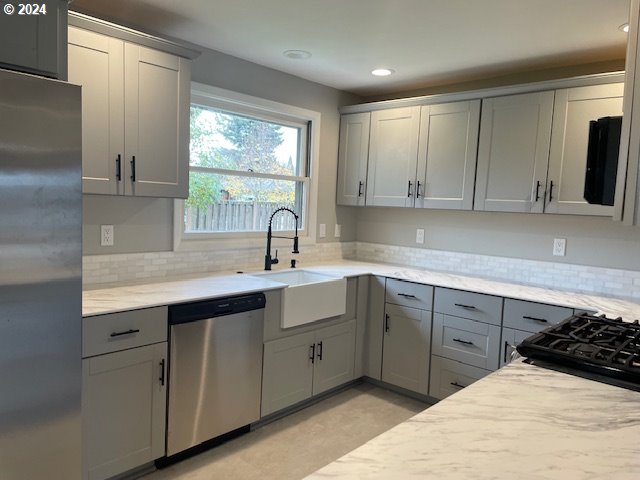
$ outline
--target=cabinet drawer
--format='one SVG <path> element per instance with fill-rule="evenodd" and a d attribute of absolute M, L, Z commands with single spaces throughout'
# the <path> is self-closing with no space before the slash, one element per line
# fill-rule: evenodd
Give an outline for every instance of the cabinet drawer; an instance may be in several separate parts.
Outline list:
<path fill-rule="evenodd" d="M 507 327 L 525 331 L 535 333 L 547 327 L 558 323 L 573 314 L 573 309 L 571 308 L 511 299 L 505 299 L 504 312 L 504 326 Z"/>
<path fill-rule="evenodd" d="M 489 295 L 443 288 L 436 288 L 434 299 L 434 312 L 471 319 L 495 325 L 501 325 L 502 309 L 502 298 Z"/>
<path fill-rule="evenodd" d="M 487 375 L 492 372 L 483 369 L 471 366 L 452 360 L 439 357 L 434 355 L 431 360 L 431 367 L 429 389 L 429 395 L 437 399 L 442 399 L 456 392 Z"/>
<path fill-rule="evenodd" d="M 88 317 L 83 318 L 83 358 L 160 342 L 167 341 L 168 317 L 167 306 L 150 308 Z"/>
<path fill-rule="evenodd" d="M 434 354 L 488 370 L 494 370 L 498 368 L 499 358 L 500 327 L 476 321 L 435 313 L 433 319 L 433 341 L 432 350 Z"/>
<path fill-rule="evenodd" d="M 433 288 L 432 286 L 420 284 L 394 279 L 386 279 L 386 302 L 426 310 L 432 310 Z"/>

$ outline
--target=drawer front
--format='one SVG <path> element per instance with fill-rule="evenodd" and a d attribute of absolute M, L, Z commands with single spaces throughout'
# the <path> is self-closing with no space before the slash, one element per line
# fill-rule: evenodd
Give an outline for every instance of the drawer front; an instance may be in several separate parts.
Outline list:
<path fill-rule="evenodd" d="M 535 333 L 547 327 L 558 323 L 574 313 L 573 308 L 563 307 L 511 299 L 505 299 L 504 312 L 504 326 L 507 327 L 525 331 Z"/>
<path fill-rule="evenodd" d="M 437 355 L 478 367 L 489 370 L 495 370 L 499 367 L 500 341 L 500 327 L 476 321 L 435 313 L 433 319 L 433 335 L 432 352 Z"/>
<path fill-rule="evenodd" d="M 480 368 L 471 366 L 452 360 L 439 357 L 434 355 L 431 360 L 431 365 L 429 389 L 429 396 L 438 399 L 442 399 L 456 392 L 487 375 L 492 372 Z"/>
<path fill-rule="evenodd" d="M 433 298 L 433 292 L 434 288 L 431 286 L 393 279 L 386 279 L 386 302 L 394 304 L 417 308 L 424 310 L 432 310 Z"/>
<path fill-rule="evenodd" d="M 167 306 L 150 308 L 88 317 L 83 318 L 83 358 L 107 353 L 167 341 L 168 311 Z"/>
<path fill-rule="evenodd" d="M 501 325 L 503 298 L 494 296 L 444 288 L 436 288 L 434 299 L 434 312 L 475 320 L 496 325 Z"/>

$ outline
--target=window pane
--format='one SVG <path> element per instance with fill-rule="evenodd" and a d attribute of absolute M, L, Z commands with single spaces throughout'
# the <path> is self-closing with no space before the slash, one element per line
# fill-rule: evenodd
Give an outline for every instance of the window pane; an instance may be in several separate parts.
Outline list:
<path fill-rule="evenodd" d="M 190 154 L 190 166 L 196 166 L 217 168 L 273 174 L 302 176 L 306 173 L 302 167 L 300 148 L 303 128 L 288 126 L 215 110 L 192 104 L 190 124 L 191 133 Z"/>
<path fill-rule="evenodd" d="M 298 229 L 303 229 L 301 213 L 303 209 L 303 182 L 257 178 L 194 172 L 190 172 L 190 195 L 185 204 L 185 233 L 210 232 L 267 231 L 270 216 L 278 207 L 289 207 L 299 215 Z M 272 226 L 274 230 L 295 230 L 295 221 L 293 215 L 281 213 L 274 218 Z"/>

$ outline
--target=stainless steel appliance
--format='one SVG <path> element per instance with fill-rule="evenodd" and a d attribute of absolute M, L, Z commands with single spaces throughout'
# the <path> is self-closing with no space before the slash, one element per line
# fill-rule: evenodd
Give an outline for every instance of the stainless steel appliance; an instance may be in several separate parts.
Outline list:
<path fill-rule="evenodd" d="M 577 314 L 524 340 L 517 348 L 518 353 L 528 358 L 529 363 L 566 372 L 609 384 L 640 391 L 640 326 L 637 320 L 633 322 L 626 322 L 621 319 L 609 319 L 603 316 L 595 316 L 587 314 Z"/>
<path fill-rule="evenodd" d="M 169 308 L 170 338 L 168 422 L 167 431 L 167 456 L 173 455 L 256 421 L 260 418 L 260 402 L 261 394 L 264 293 L 177 305 Z"/>
<path fill-rule="evenodd" d="M 81 399 L 81 241 L 82 218 L 81 205 L 81 104 L 79 87 L 56 81 L 0 70 L 0 477 L 4 480 L 47 479 L 79 480 L 81 471 L 80 403 Z"/>

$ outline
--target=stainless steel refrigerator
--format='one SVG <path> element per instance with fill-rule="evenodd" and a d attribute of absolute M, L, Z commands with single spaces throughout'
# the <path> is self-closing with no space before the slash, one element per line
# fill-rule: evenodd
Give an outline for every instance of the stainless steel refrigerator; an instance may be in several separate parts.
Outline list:
<path fill-rule="evenodd" d="M 0 476 L 1 480 L 79 479 L 81 471 L 81 232 L 82 226 L 81 197 L 81 111 L 80 88 L 61 82 L 0 70 Z"/>

